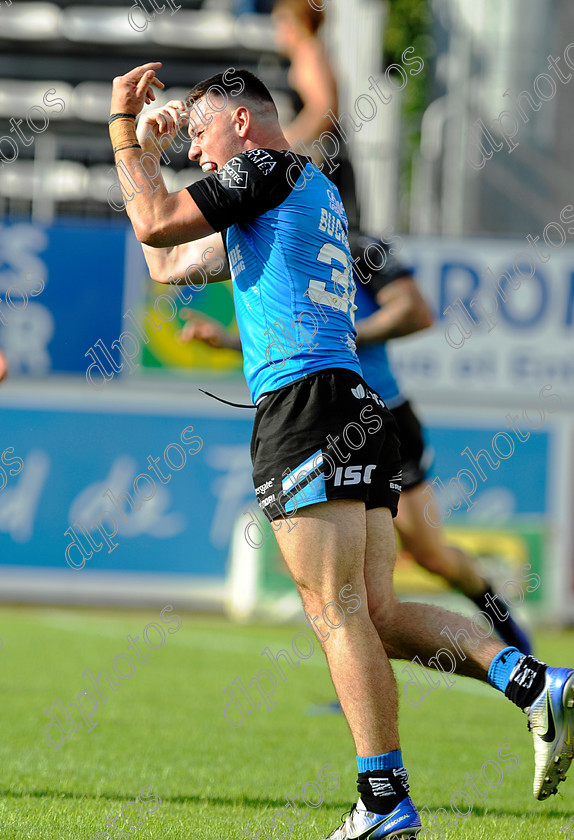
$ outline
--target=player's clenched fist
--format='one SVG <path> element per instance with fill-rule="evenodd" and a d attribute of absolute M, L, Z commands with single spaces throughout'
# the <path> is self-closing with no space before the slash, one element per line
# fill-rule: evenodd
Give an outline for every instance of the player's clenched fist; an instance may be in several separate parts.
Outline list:
<path fill-rule="evenodd" d="M 128 113 L 137 116 L 145 105 L 155 101 L 154 87 L 162 90 L 165 86 L 156 76 L 156 70 L 162 66 L 161 62 L 151 62 L 135 68 L 122 76 L 115 77 L 113 81 L 113 87 L 111 107 L 111 113 Z"/>
<path fill-rule="evenodd" d="M 150 134 L 157 140 L 162 140 L 161 144 L 162 148 L 167 148 L 175 138 L 178 132 L 187 121 L 189 117 L 186 104 L 183 100 L 172 100 L 165 105 L 157 109 L 145 112 L 140 119 L 137 130 L 138 141 L 144 150 L 153 151 L 154 145 L 150 140 Z M 162 138 L 169 138 L 169 142 Z"/>
<path fill-rule="evenodd" d="M 238 337 L 232 335 L 218 322 L 208 317 L 189 308 L 185 308 L 180 311 L 180 315 L 187 321 L 179 335 L 179 340 L 185 343 L 190 342 L 195 339 L 201 341 L 209 346 L 219 349 L 227 348 L 230 349 L 240 349 L 240 343 Z"/>

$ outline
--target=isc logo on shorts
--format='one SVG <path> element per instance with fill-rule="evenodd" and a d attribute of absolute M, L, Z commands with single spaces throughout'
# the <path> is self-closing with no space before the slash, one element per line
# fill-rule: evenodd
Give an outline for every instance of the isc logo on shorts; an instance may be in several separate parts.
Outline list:
<path fill-rule="evenodd" d="M 348 466 L 343 470 L 342 466 L 336 469 L 333 481 L 334 486 L 351 485 L 362 483 L 371 484 L 371 472 L 376 468 L 376 465 L 369 465 L 365 467 L 360 465 L 356 466 Z"/>

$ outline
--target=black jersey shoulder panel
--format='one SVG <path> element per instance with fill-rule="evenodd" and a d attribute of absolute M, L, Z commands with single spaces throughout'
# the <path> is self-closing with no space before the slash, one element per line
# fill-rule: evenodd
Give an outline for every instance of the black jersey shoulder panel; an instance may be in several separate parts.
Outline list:
<path fill-rule="evenodd" d="M 220 232 L 234 224 L 243 224 L 251 221 L 283 203 L 291 193 L 303 169 L 309 163 L 309 159 L 291 152 L 262 149 L 253 149 L 245 152 L 229 160 L 222 169 L 191 185 L 187 189 L 211 227 L 216 231 Z"/>

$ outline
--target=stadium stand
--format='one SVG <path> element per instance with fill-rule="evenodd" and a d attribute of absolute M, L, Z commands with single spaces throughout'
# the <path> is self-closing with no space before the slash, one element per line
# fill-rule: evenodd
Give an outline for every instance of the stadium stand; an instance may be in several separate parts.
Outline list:
<path fill-rule="evenodd" d="M 281 108 L 288 109 L 285 62 L 275 53 L 270 18 L 265 14 L 233 15 L 233 4 L 182 0 L 180 9 L 172 15 L 169 5 L 142 32 L 130 25 L 129 12 L 135 7 L 133 20 L 139 27 L 146 19 L 130 0 L 86 0 L 82 3 L 61 2 L 15 2 L 3 8 L 0 32 L 0 210 L 6 218 L 27 215 L 48 220 L 58 215 L 113 218 L 119 213 L 108 204 L 109 188 L 116 182 L 107 130 L 112 78 L 150 59 L 164 60 L 161 76 L 167 87 L 157 102 L 183 97 L 196 81 L 229 66 L 246 67 L 261 75 L 276 97 Z M 177 189 L 194 181 L 195 167 L 188 162 L 186 149 L 170 153 L 171 168 L 163 170 L 170 189 Z M 48 100 L 62 99 L 66 107 L 47 108 L 43 97 L 53 88 Z M 41 110 L 49 120 L 50 132 L 44 133 Z M 17 134 L 13 122 L 20 120 L 23 134 Z M 145 0 L 144 8 L 152 9 L 149 0 Z"/>

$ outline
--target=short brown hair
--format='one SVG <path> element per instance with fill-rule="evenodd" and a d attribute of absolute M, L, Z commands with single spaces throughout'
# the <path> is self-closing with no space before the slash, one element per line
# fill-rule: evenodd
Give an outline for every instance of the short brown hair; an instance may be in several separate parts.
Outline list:
<path fill-rule="evenodd" d="M 289 11 L 309 29 L 314 35 L 325 21 L 325 12 L 317 9 L 309 3 L 309 0 L 277 0 L 273 8 L 273 12 L 282 11 Z"/>
<path fill-rule="evenodd" d="M 277 114 L 277 109 L 271 94 L 266 86 L 257 76 L 246 69 L 235 70 L 235 68 L 230 68 L 224 72 L 216 74 L 196 84 L 186 96 L 186 104 L 191 108 L 195 102 L 205 96 L 209 96 L 210 91 L 214 89 L 217 95 L 221 90 L 227 101 L 227 91 L 232 85 L 234 89 L 230 90 L 231 96 L 263 103 Z"/>

